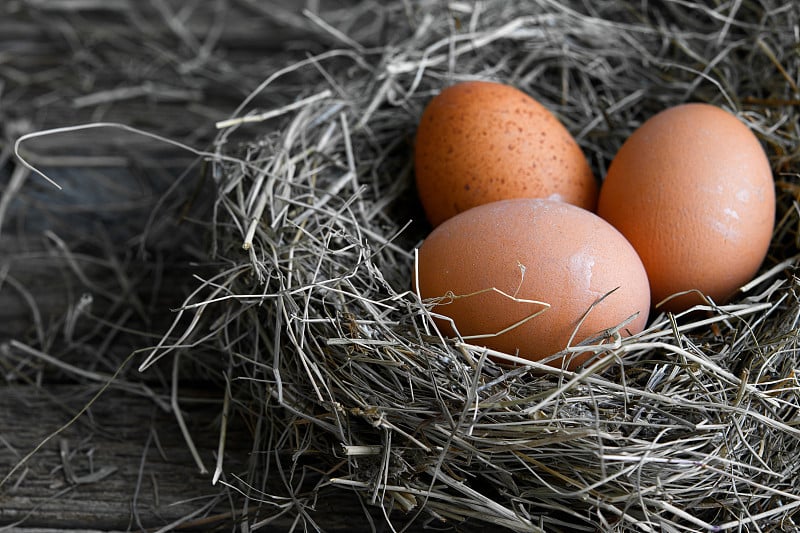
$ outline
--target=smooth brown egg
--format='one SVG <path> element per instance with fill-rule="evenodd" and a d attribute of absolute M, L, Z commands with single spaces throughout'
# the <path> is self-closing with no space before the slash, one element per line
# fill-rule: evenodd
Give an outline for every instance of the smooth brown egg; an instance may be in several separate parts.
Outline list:
<path fill-rule="evenodd" d="M 420 120 L 415 143 L 415 170 L 418 193 L 429 221 L 435 226 L 454 215 L 477 205 L 508 198 L 531 197 L 558 199 L 591 210 L 596 208 L 598 183 L 580 147 L 564 125 L 547 109 L 522 91 L 505 84 L 481 81 L 472 81 L 457 84 L 443 90 L 428 103 Z"/>
<path fill-rule="evenodd" d="M 435 228 L 418 249 L 417 286 L 422 299 L 436 299 L 431 311 L 444 317 L 435 319 L 444 334 L 454 336 L 458 333 L 468 342 L 532 360 L 540 360 L 566 348 L 573 336 L 572 346 L 609 328 L 613 328 L 634 317 L 620 332 L 623 336 L 641 331 L 647 321 L 650 304 L 648 282 L 644 268 L 634 249 L 616 229 L 593 213 L 567 203 L 542 199 L 511 199 L 481 205 L 456 215 Z M 550 365 L 574 369 L 592 356 L 590 352 L 577 352 L 565 362 L 563 357 L 548 361 Z"/>
<path fill-rule="evenodd" d="M 694 103 L 676 106 L 658 113 L 641 125 L 624 143 L 610 165 L 600 195 L 598 213 L 623 233 L 638 252 L 648 273 L 654 304 L 682 291 L 698 291 L 710 297 L 717 303 L 724 303 L 744 284 L 752 278 L 765 258 L 774 227 L 775 207 L 774 183 L 769 161 L 758 139 L 745 124 L 732 114 L 714 105 Z M 660 308 L 679 312 L 703 301 L 696 292 L 671 299 Z"/>

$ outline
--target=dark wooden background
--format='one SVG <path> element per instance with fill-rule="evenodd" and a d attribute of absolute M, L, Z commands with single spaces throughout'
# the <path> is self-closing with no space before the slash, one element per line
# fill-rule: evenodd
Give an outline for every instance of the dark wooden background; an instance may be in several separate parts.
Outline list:
<path fill-rule="evenodd" d="M 106 530 L 213 529 L 232 530 L 241 509 L 242 500 L 222 497 L 219 488 L 211 486 L 211 474 L 200 474 L 178 430 L 173 416 L 156 408 L 151 400 L 129 394 L 111 391 L 103 401 L 98 402 L 70 428 L 45 444 L 10 481 L 0 494 L 0 528 L 11 525 L 15 531 L 63 530 Z M 94 392 L 82 386 L 48 384 L 44 386 L 8 386 L 0 388 L 0 423 L 2 440 L 0 454 L 1 474 L 74 416 Z M 327 531 L 369 531 L 364 510 L 356 498 L 342 492 L 324 491 L 309 516 Z M 218 407 L 189 405 L 187 409 L 198 451 L 207 465 L 213 466 L 216 429 L 212 426 L 219 412 Z M 289 531 L 296 519 L 295 513 L 288 513 L 272 522 L 267 531 Z M 229 457 L 246 458 L 247 449 L 229 450 Z M 369 511 L 381 527 L 377 510 Z"/>

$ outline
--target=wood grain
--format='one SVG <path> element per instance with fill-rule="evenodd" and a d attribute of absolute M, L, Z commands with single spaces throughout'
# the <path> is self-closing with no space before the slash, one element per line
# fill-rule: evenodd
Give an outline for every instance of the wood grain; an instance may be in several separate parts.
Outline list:
<path fill-rule="evenodd" d="M 16 525 L 27 530 L 156 530 L 160 528 L 230 526 L 242 518 L 243 499 L 220 485 L 214 487 L 210 473 L 200 473 L 188 450 L 174 417 L 158 408 L 152 400 L 118 391 L 109 391 L 74 424 L 53 437 L 91 398 L 96 391 L 83 386 L 70 385 L 42 388 L 22 385 L 0 387 L 0 477 L 4 477 L 31 451 L 45 441 L 39 450 L 15 472 L 0 490 L 0 526 Z M 369 531 L 365 511 L 354 496 L 346 492 L 324 492 L 308 517 L 326 531 Z M 199 455 L 211 471 L 215 461 L 218 406 L 212 403 L 183 405 Z M 225 458 L 225 472 L 236 472 L 243 468 L 248 453 L 243 436 L 232 433 Z M 267 530 L 288 531 L 297 518 L 297 513 L 289 512 L 271 522 Z M 250 503 L 251 520 L 265 518 L 269 513 Z M 379 510 L 373 508 L 369 513 L 380 524 Z"/>
<path fill-rule="evenodd" d="M 196 511 L 202 501 L 209 501 L 220 492 L 210 484 L 210 476 L 199 474 L 172 418 L 147 399 L 110 391 L 76 422 L 56 436 L 50 437 L 67 423 L 91 398 L 98 389 L 66 385 L 54 386 L 43 388 L 28 386 L 7 386 L 0 390 L 0 423 L 3 445 L 0 449 L 0 473 L 4 476 L 31 451 L 45 441 L 32 458 L 10 478 L 0 495 L 0 523 L 20 522 L 31 527 L 123 529 L 164 525 Z M 209 431 L 199 431 L 203 414 L 210 414 L 206 407 L 193 413 L 195 431 L 204 460 L 209 461 L 212 448 Z"/>

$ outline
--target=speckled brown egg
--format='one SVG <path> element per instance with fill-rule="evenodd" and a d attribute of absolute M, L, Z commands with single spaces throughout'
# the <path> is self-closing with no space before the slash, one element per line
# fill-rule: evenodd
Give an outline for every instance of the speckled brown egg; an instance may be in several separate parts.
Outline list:
<path fill-rule="evenodd" d="M 415 170 L 418 193 L 429 221 L 435 226 L 454 215 L 477 205 L 503 199 L 526 197 L 558 199 L 591 210 L 596 208 L 598 184 L 582 150 L 568 130 L 548 109 L 520 90 L 505 84 L 481 81 L 472 81 L 457 84 L 443 90 L 428 103 L 420 120 L 415 143 Z"/>
<path fill-rule="evenodd" d="M 717 303 L 724 303 L 744 284 L 752 278 L 765 258 L 774 227 L 775 207 L 774 181 L 769 161 L 759 141 L 746 124 L 729 112 L 710 104 L 692 103 L 666 109 L 647 120 L 624 143 L 612 161 L 600 194 L 598 213 L 622 232 L 638 252 L 647 270 L 654 304 L 684 291 L 697 291 L 712 298 Z M 666 310 L 680 311 L 703 301 L 696 292 L 672 298 L 659 307 Z"/>
<path fill-rule="evenodd" d="M 623 335 L 641 332 L 647 320 L 650 303 L 648 282 L 644 268 L 634 249 L 618 231 L 595 214 L 571 204 L 543 199 L 510 199 L 481 205 L 450 218 L 432 231 L 418 250 L 417 286 L 422 299 L 433 299 L 432 313 L 443 317 L 434 319 L 447 336 L 461 335 L 467 342 L 531 360 L 541 360 L 566 348 L 574 334 L 571 347 L 634 316 L 619 332 Z M 574 369 L 591 357 L 592 353 L 578 350 L 571 355 L 548 360 L 548 364 Z"/>

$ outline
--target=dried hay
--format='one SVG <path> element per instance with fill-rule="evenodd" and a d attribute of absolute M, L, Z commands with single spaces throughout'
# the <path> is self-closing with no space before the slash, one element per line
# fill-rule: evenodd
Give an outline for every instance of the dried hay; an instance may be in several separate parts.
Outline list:
<path fill-rule="evenodd" d="M 350 19 L 335 11 L 329 21 L 306 15 L 339 46 L 276 69 L 222 121 L 210 149 L 201 154 L 216 190 L 202 221 L 211 245 L 193 291 L 160 341 L 138 357 L 141 372 L 200 353 L 221 359 L 220 385 L 226 392 L 214 480 L 247 497 L 249 528 L 266 527 L 278 513 L 296 513 L 301 524 L 323 485 L 359 493 L 366 503 L 381 506 L 396 531 L 421 521 L 494 525 L 518 531 L 776 531 L 796 529 L 793 516 L 800 505 L 798 341 L 797 252 L 798 203 L 798 27 L 800 12 L 792 2 L 725 2 L 710 8 L 687 0 L 660 3 L 531 1 L 515 3 L 489 0 L 477 3 L 399 2 L 384 6 L 364 1 Z M 681 316 L 655 314 L 642 334 L 595 345 L 607 357 L 575 373 L 535 364 L 520 367 L 498 366 L 479 346 L 441 337 L 431 321 L 429 307 L 409 291 L 415 247 L 428 231 L 414 197 L 411 151 L 416 123 L 426 102 L 445 85 L 464 79 L 501 79 L 529 93 L 555 111 L 582 146 L 600 176 L 621 143 L 643 120 L 664 107 L 686 101 L 707 101 L 733 110 L 758 134 L 771 156 L 779 192 L 778 221 L 771 252 L 760 274 L 728 305 L 709 303 Z M 225 424 L 236 416 L 252 426 L 252 454 L 247 472 L 229 472 L 225 463 Z M 286 105 L 263 105 L 273 87 L 292 77 L 303 79 Z"/>

